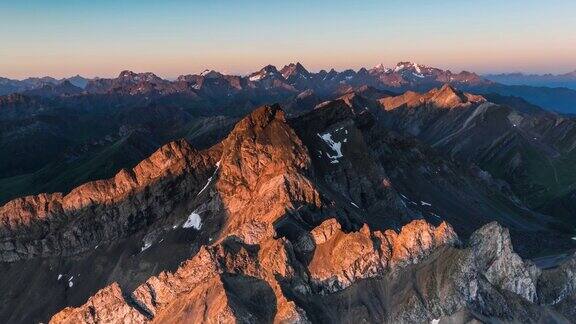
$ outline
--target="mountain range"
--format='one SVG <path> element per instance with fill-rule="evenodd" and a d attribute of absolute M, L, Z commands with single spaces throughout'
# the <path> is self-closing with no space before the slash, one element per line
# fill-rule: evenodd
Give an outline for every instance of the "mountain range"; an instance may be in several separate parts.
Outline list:
<path fill-rule="evenodd" d="M 76 87 L 81 88 L 85 88 L 89 80 L 78 75 L 73 77 L 60 79 L 56 79 L 51 77 L 32 77 L 21 80 L 17 80 L 0 77 L 0 95 L 24 92 L 24 91 L 36 89 L 46 87 L 46 86 L 51 87 L 59 85 L 67 81 L 68 82 Z"/>
<path fill-rule="evenodd" d="M 573 94 L 567 89 L 504 86 L 469 72 L 454 73 L 403 61 L 393 68 L 310 72 L 297 62 L 279 69 L 270 65 L 246 76 L 230 76 L 212 70 L 167 81 L 151 73 L 121 72 L 117 78 L 89 80 L 82 88 L 68 79 L 0 96 L 0 275 L 0 322 L 11 323 L 160 323 L 211 322 L 274 323 L 424 322 L 441 323 L 496 322 L 570 323 L 576 316 L 576 168 L 576 120 L 514 93 L 526 91 L 528 97 L 546 93 L 559 102 Z M 575 109 L 575 100 L 564 103 Z"/>
<path fill-rule="evenodd" d="M 151 73 L 136 73 L 124 70 L 117 78 L 110 79 L 102 78 L 88 79 L 78 76 L 58 80 L 50 77 L 15 80 L 0 78 L 0 95 L 15 93 L 24 93 L 46 96 L 68 94 L 113 92 L 118 90 L 139 93 L 155 92 L 163 94 L 173 94 L 186 92 L 199 93 L 215 91 L 212 95 L 229 94 L 250 88 L 274 89 L 285 92 L 298 91 L 309 89 L 322 96 L 331 94 L 338 88 L 343 89 L 364 85 L 368 85 L 383 90 L 402 92 L 409 90 L 418 91 L 427 91 L 446 83 L 452 84 L 460 89 L 477 93 L 516 96 L 549 110 L 565 113 L 576 113 L 574 106 L 576 99 L 576 91 L 573 84 L 576 78 L 573 72 L 561 75 L 541 75 L 505 74 L 480 76 L 474 73 L 465 71 L 457 73 L 410 62 L 399 62 L 395 67 L 387 68 L 381 64 L 370 69 L 362 68 L 358 71 L 348 70 L 338 72 L 333 69 L 329 71 L 322 70 L 316 73 L 307 71 L 300 63 L 292 63 L 279 70 L 271 65 L 246 76 L 224 75 L 218 72 L 207 70 L 198 75 L 181 75 L 174 81 L 165 80 Z"/>
<path fill-rule="evenodd" d="M 557 75 L 551 74 L 540 74 L 542 75 L 535 74 L 513 73 L 505 73 L 484 75 L 485 78 L 496 82 L 508 85 L 524 85 L 542 87 L 563 87 L 572 89 L 576 89 L 576 71 Z"/>

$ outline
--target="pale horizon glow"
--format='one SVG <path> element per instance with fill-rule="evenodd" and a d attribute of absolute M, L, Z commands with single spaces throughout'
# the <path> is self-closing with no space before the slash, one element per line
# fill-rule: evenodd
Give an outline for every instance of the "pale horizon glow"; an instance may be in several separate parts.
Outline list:
<path fill-rule="evenodd" d="M 482 74 L 509 72 L 542 73 L 564 73 L 576 70 L 576 20 L 572 17 L 576 9 L 576 2 L 567 0 L 536 1 L 532 0 L 493 1 L 415 1 L 363 1 L 357 4 L 346 1 L 314 1 L 293 0 L 288 2 L 215 0 L 211 1 L 161 1 L 111 0 L 93 1 L 71 0 L 0 2 L 0 77 L 17 78 L 50 76 L 60 78 L 79 74 L 86 77 L 116 77 L 120 71 L 152 72 L 166 79 L 211 69 L 225 73 L 244 75 L 271 63 L 279 68 L 291 62 L 300 62 L 311 71 L 334 68 L 338 70 L 368 68 L 381 63 L 390 68 L 400 61 L 412 61 L 457 72 L 465 70 Z"/>

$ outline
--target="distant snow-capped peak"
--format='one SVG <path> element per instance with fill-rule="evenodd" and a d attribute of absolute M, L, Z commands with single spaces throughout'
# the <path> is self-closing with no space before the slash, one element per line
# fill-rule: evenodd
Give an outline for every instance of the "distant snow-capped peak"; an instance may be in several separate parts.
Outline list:
<path fill-rule="evenodd" d="M 393 70 L 387 67 L 382 63 L 379 64 L 373 67 L 373 70 L 381 71 L 385 73 L 388 73 L 392 71 Z"/>
<path fill-rule="evenodd" d="M 426 67 L 426 66 L 411 62 L 399 62 L 394 69 L 394 72 L 399 72 L 405 70 L 412 70 L 416 72 L 417 73 L 421 74 L 422 72 Z"/>
<path fill-rule="evenodd" d="M 259 71 L 251 74 L 249 76 L 249 80 L 252 81 L 259 81 L 265 78 L 280 75 L 280 74 L 275 66 L 271 65 L 267 65 Z"/>

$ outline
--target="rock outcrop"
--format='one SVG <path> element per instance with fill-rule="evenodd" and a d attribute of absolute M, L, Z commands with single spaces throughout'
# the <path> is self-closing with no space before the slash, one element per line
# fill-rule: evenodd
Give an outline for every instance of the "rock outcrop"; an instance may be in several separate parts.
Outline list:
<path fill-rule="evenodd" d="M 557 269 L 537 270 L 531 262 L 522 260 L 510 248 L 510 237 L 507 230 L 496 223 L 490 223 L 478 230 L 470 241 L 461 246 L 444 245 L 433 249 L 427 256 L 415 263 L 406 263 L 367 279 L 354 281 L 354 272 L 346 272 L 346 279 L 353 283 L 343 290 L 335 285 L 329 286 L 333 290 L 329 293 L 322 287 L 305 292 L 301 289 L 292 290 L 294 298 L 313 322 L 347 322 L 357 320 L 371 322 L 425 322 L 435 320 L 454 320 L 458 322 L 467 317 L 487 321 L 551 322 L 568 323 L 573 311 L 567 309 L 576 291 L 570 287 L 573 277 L 567 269 L 573 261 L 568 261 Z M 376 263 L 377 257 L 366 258 L 371 248 L 358 249 L 362 240 L 354 240 L 354 244 L 347 242 L 349 253 L 339 253 L 340 258 L 345 257 L 344 261 L 357 259 L 352 269 L 360 269 L 359 264 L 366 265 L 370 262 Z M 554 286 L 559 289 L 548 299 L 557 303 L 540 300 L 545 294 L 551 293 L 544 286 Z M 324 233 L 338 233 L 326 224 L 320 232 Z M 423 224 L 416 221 L 404 228 L 422 228 Z M 321 243 L 326 245 L 325 234 L 316 233 Z M 374 268 L 363 267 L 367 274 L 375 273 Z M 402 247 L 393 246 L 393 250 L 403 251 Z M 560 285 L 551 278 L 560 277 Z M 347 235 L 360 236 L 360 232 Z M 497 256 L 494 247 L 499 247 Z M 501 273 L 496 275 L 495 267 Z M 423 251 L 417 248 L 416 253 Z"/>
<path fill-rule="evenodd" d="M 483 314 L 484 318 L 507 320 L 534 321 L 555 319 L 564 322 L 572 311 L 565 308 L 576 292 L 574 284 L 574 257 L 563 265 L 560 290 L 552 293 L 550 280 L 559 270 L 534 271 L 532 263 L 522 261 L 510 248 L 510 238 L 506 230 L 495 223 L 487 225 L 479 230 L 465 247 L 454 247 L 458 239 L 447 224 L 434 227 L 422 221 L 415 221 L 405 226 L 399 234 L 392 231 L 386 233 L 374 232 L 364 228 L 357 232 L 343 233 L 334 220 L 327 220 L 311 232 L 317 244 L 312 261 L 302 273 L 302 268 L 306 266 L 290 256 L 294 253 L 292 245 L 285 239 L 269 239 L 265 245 L 250 245 L 233 236 L 201 250 L 195 257 L 185 263 L 173 274 L 167 273 L 151 278 L 132 293 L 129 301 L 119 298 L 115 285 L 105 288 L 83 306 L 67 309 L 52 318 L 52 323 L 71 323 L 81 319 L 104 319 L 117 310 L 129 322 L 224 322 L 232 320 L 247 322 L 301 322 L 332 318 L 345 322 L 351 316 L 359 320 L 395 322 L 400 321 L 420 322 L 437 318 L 454 316 L 463 310 Z M 355 308 L 362 306 L 375 308 L 385 290 L 388 305 L 375 313 L 366 313 Z M 372 301 L 360 299 L 358 288 L 374 296 Z M 547 294 L 552 303 L 538 303 L 538 294 Z M 343 308 L 341 303 L 348 298 L 354 298 L 354 304 Z M 250 305 L 249 300 L 259 300 L 267 305 Z M 282 284 L 284 289 L 278 291 L 272 286 Z M 140 311 L 143 317 L 134 316 L 135 311 Z M 387 241 L 373 240 L 379 236 Z M 500 247 L 496 255 L 495 246 Z M 496 275 L 495 266 L 500 272 Z"/>
<path fill-rule="evenodd" d="M 421 94 L 416 92 L 410 91 L 398 96 L 392 97 L 388 97 L 378 100 L 386 110 L 392 110 L 403 106 L 408 108 L 412 108 L 424 105 L 432 106 L 438 108 L 452 109 L 455 108 L 464 108 L 469 107 L 475 104 L 486 102 L 486 100 L 481 96 L 461 92 L 455 89 L 450 84 L 445 84 L 439 89 L 433 89 L 426 93 Z"/>
<path fill-rule="evenodd" d="M 9 262 L 36 257 L 45 257 L 57 255 L 69 256 L 83 252 L 100 244 L 114 241 L 138 230 L 147 224 L 164 218 L 181 203 L 182 198 L 187 197 L 200 190 L 202 185 L 213 171 L 220 150 L 219 146 L 205 152 L 199 152 L 190 147 L 188 143 L 183 140 L 167 144 L 131 170 L 122 170 L 114 178 L 86 183 L 65 195 L 61 193 L 43 194 L 15 199 L 0 207 L 0 260 Z"/>
<path fill-rule="evenodd" d="M 148 320 L 146 317 L 135 309 L 127 304 L 120 288 L 117 284 L 112 284 L 97 293 L 87 301 L 85 307 L 88 311 L 81 312 L 71 308 L 67 308 L 58 313 L 52 320 L 53 322 L 72 323 L 142 323 Z M 91 310 L 98 310 L 97 312 Z"/>
<path fill-rule="evenodd" d="M 311 231 L 316 246 L 313 257 L 308 267 L 310 272 L 311 280 L 327 291 L 332 292 L 344 289 L 360 279 L 375 277 L 411 263 L 416 263 L 440 246 L 456 243 L 457 237 L 451 227 L 445 223 L 440 224 L 437 228 L 422 220 L 414 221 L 408 224 L 397 234 L 394 230 L 378 231 L 371 231 L 366 224 L 358 232 L 344 233 L 335 219 L 329 219 Z"/>
<path fill-rule="evenodd" d="M 287 123 L 283 111 L 277 106 L 258 109 L 245 119 L 239 122 L 223 144 L 221 167 L 216 185 L 216 189 L 229 215 L 228 222 L 224 229 L 225 235 L 237 235 L 249 244 L 258 244 L 262 237 L 270 237 L 274 235 L 273 224 L 289 210 L 296 209 L 302 206 L 311 206 L 320 207 L 320 196 L 305 174 L 311 163 L 308 151 Z"/>

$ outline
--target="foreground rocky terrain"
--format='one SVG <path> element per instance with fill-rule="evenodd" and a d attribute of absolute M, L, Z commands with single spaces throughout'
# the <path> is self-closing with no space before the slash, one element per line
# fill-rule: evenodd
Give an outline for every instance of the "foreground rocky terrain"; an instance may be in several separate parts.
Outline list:
<path fill-rule="evenodd" d="M 43 194 L 15 199 L 0 207 L 0 290 L 0 322 L 100 323 L 271 322 L 467 322 L 471 320 L 569 323 L 576 315 L 576 257 L 571 233 L 560 220 L 530 209 L 505 183 L 487 176 L 468 163 L 453 161 L 430 146 L 404 131 L 409 127 L 396 123 L 393 114 L 397 107 L 414 108 L 404 97 L 388 99 L 389 94 L 369 93 L 365 89 L 319 105 L 312 111 L 290 119 L 278 105 L 260 107 L 238 122 L 223 140 L 204 150 L 196 150 L 185 139 L 168 143 L 131 169 L 122 170 L 111 179 L 85 183 L 66 194 Z M 433 114 L 432 106 L 456 113 L 486 104 L 484 97 L 461 94 L 446 86 L 415 100 L 420 103 L 432 100 L 429 108 L 416 109 L 410 114 Z M 543 249 L 555 250 L 554 259 L 530 259 L 540 255 Z"/>

